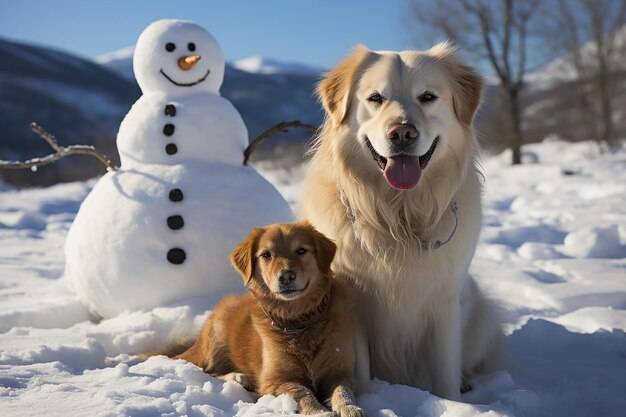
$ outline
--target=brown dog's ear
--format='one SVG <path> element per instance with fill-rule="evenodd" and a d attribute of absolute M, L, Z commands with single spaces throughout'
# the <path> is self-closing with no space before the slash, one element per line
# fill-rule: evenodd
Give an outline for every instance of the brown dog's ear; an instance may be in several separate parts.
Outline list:
<path fill-rule="evenodd" d="M 318 265 L 318 267 L 323 274 L 328 274 L 337 249 L 336 244 L 316 229 L 308 222 L 305 221 L 300 224 L 307 229 L 314 241 L 315 247 L 315 254 Z"/>
<path fill-rule="evenodd" d="M 334 69 L 326 73 L 323 79 L 319 83 L 317 87 L 317 94 L 326 112 L 330 117 L 336 126 L 341 125 L 347 117 L 350 105 L 350 96 L 355 80 L 355 76 L 359 67 L 369 53 L 368 48 L 362 45 L 357 45 L 352 53 L 341 61 Z"/>
<path fill-rule="evenodd" d="M 461 62 L 455 55 L 455 49 L 449 42 L 444 42 L 434 46 L 430 51 L 431 55 L 443 62 L 447 69 L 452 79 L 452 88 L 453 106 L 456 116 L 463 125 L 470 126 L 482 99 L 483 83 L 482 77 L 471 67 Z"/>
<path fill-rule="evenodd" d="M 258 241 L 265 229 L 261 228 L 255 228 L 249 233 L 247 237 L 234 248 L 230 255 L 230 259 L 231 263 L 236 270 L 239 271 L 242 276 L 244 283 L 248 284 L 254 273 L 254 259 Z"/>

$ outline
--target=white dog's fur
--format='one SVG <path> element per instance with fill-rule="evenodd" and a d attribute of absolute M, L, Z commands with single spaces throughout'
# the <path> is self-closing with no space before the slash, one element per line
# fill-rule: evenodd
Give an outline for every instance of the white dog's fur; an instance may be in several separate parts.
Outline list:
<path fill-rule="evenodd" d="M 362 325 L 357 348 L 357 374 L 361 384 L 373 377 L 428 389 L 437 395 L 458 398 L 463 376 L 467 377 L 496 358 L 501 338 L 497 315 L 468 273 L 481 227 L 481 177 L 475 165 L 478 149 L 472 126 L 473 117 L 480 101 L 483 81 L 473 70 L 460 62 L 449 45 L 439 44 L 427 51 L 374 52 L 360 46 L 320 82 L 318 93 L 327 114 L 299 202 L 299 214 L 336 242 L 339 249 L 332 268 L 356 288 L 358 309 Z M 410 121 L 421 134 L 412 153 L 422 155 L 428 151 L 436 137 L 440 138 L 430 162 L 423 171 L 416 187 L 406 191 L 395 190 L 386 181 L 365 142 L 366 137 L 380 156 L 393 156 L 386 133 L 391 124 Z M 451 235 L 455 221 L 450 205 L 455 201 L 458 206 L 458 228 L 449 242 L 437 249 L 426 248 L 434 240 L 444 240 Z M 434 102 L 422 103 L 417 98 L 426 91 L 438 96 Z M 367 99 L 374 91 L 386 98 L 381 105 Z"/>

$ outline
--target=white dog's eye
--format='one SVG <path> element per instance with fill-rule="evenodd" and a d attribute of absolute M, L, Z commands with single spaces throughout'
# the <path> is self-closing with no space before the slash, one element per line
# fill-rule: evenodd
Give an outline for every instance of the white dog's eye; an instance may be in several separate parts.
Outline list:
<path fill-rule="evenodd" d="M 418 99 L 420 103 L 429 103 L 434 101 L 438 98 L 434 93 L 427 91 L 418 96 Z"/>
<path fill-rule="evenodd" d="M 373 92 L 367 99 L 367 101 L 373 102 L 379 104 L 380 104 L 385 100 L 383 96 L 379 93 L 377 92 Z"/>

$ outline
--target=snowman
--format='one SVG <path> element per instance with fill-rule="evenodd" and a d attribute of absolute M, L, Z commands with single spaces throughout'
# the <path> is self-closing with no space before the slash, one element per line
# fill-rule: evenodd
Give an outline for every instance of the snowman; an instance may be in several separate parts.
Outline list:
<path fill-rule="evenodd" d="M 66 242 L 66 278 L 81 300 L 94 312 L 103 317 L 112 317 L 124 311 L 147 309 L 201 296 L 214 300 L 227 293 L 241 291 L 240 281 L 229 264 L 228 253 L 253 227 L 293 219 L 289 206 L 276 190 L 251 168 L 242 166 L 242 152 L 248 142 L 247 129 L 233 105 L 219 94 L 225 67 L 223 52 L 214 38 L 204 29 L 187 21 L 160 20 L 149 25 L 138 39 L 134 55 L 134 73 L 143 93 L 122 122 L 117 137 L 121 168 L 102 177 L 84 201 L 70 229 Z"/>

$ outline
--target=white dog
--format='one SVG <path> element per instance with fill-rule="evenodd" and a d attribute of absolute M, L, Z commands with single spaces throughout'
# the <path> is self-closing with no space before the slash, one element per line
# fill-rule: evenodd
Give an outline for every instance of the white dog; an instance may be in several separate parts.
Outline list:
<path fill-rule="evenodd" d="M 481 225 L 481 181 L 475 164 L 478 148 L 471 123 L 481 98 L 482 79 L 474 70 L 460 62 L 449 45 L 442 43 L 426 51 L 374 52 L 360 46 L 320 82 L 318 92 L 327 116 L 321 131 L 299 203 L 299 213 L 323 233 L 335 240 L 339 249 L 332 268 L 356 288 L 358 309 L 362 325 L 357 351 L 357 374 L 362 384 L 374 376 L 390 382 L 413 385 L 449 398 L 459 397 L 462 379 L 495 361 L 500 349 L 501 332 L 495 311 L 482 295 L 468 271 L 476 246 Z"/>

